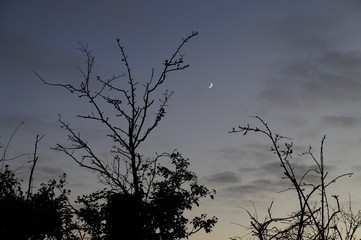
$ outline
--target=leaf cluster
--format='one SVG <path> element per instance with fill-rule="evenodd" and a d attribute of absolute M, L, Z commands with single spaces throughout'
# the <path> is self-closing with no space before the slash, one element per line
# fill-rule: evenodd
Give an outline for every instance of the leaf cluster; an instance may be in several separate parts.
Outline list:
<path fill-rule="evenodd" d="M 4 171 L 0 173 L 0 235 L 5 239 L 32 239 L 36 240 L 45 239 L 71 239 L 71 228 L 70 224 L 72 216 L 68 208 L 68 197 L 69 191 L 64 189 L 65 179 L 65 175 L 61 176 L 60 180 L 51 180 L 47 183 L 43 183 L 37 192 L 26 196 L 21 188 L 21 179 L 17 178 L 13 171 L 12 172 L 6 164 Z M 61 192 L 56 194 L 57 189 Z"/>
<path fill-rule="evenodd" d="M 189 163 L 188 159 L 183 158 L 181 154 L 177 152 L 166 155 L 172 162 L 171 168 L 163 166 L 157 166 L 156 179 L 152 185 L 152 191 L 150 191 L 148 196 L 139 197 L 133 194 L 125 194 L 106 189 L 100 190 L 92 194 L 78 198 L 78 203 L 83 204 L 78 213 L 79 218 L 82 222 L 83 230 L 85 230 L 95 239 L 114 239 L 118 238 L 131 239 L 163 240 L 180 239 L 186 238 L 202 229 L 209 233 L 217 222 L 217 218 L 207 218 L 206 213 L 189 220 L 185 215 L 185 211 L 191 211 L 194 206 L 199 206 L 199 199 L 209 196 L 213 198 L 214 190 L 208 190 L 205 186 L 198 184 L 196 175 L 192 172 L 188 170 Z"/>

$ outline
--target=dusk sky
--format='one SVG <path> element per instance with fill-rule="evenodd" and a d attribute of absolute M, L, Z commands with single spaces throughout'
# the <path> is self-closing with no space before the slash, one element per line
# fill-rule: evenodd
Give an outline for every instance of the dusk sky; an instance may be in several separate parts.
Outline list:
<path fill-rule="evenodd" d="M 106 135 L 98 126 L 76 118 L 76 114 L 88 113 L 86 102 L 62 89 L 44 85 L 32 71 L 36 70 L 48 82 L 79 84 L 82 79 L 77 67 L 85 67 L 85 58 L 77 49 L 79 43 L 88 44 L 95 58 L 95 74 L 106 77 L 125 72 L 116 43 L 117 37 L 125 48 L 135 77 L 140 82 L 149 80 L 152 68 L 160 73 L 163 61 L 170 56 L 181 40 L 193 31 L 200 33 L 183 48 L 184 58 L 191 68 L 169 75 L 164 87 L 175 92 L 170 101 L 166 116 L 142 148 L 144 154 L 151 156 L 176 149 L 191 161 L 190 167 L 199 177 L 200 182 L 218 191 L 214 201 L 205 201 L 201 210 L 211 216 L 216 215 L 220 221 L 210 235 L 199 234 L 192 239 L 218 240 L 245 234 L 245 229 L 235 223 L 249 226 L 249 218 L 241 208 L 252 210 L 251 200 L 256 206 L 259 214 L 266 213 L 266 207 L 274 200 L 275 213 L 285 214 L 293 207 L 292 195 L 278 192 L 287 188 L 287 181 L 281 179 L 282 173 L 276 158 L 269 152 L 270 142 L 264 136 L 235 134 L 228 133 L 232 128 L 249 123 L 258 124 L 248 116 L 260 115 L 279 134 L 292 138 L 297 152 L 305 152 L 311 144 L 317 156 L 323 135 L 327 135 L 325 146 L 325 161 L 331 177 L 346 172 L 354 172 L 353 177 L 337 181 L 329 194 L 339 194 L 342 201 L 347 201 L 350 193 L 355 209 L 361 209 L 361 193 L 359 189 L 361 177 L 361 1 L 306 0 L 242 1 L 64 1 L 23 1 L 1 0 L 0 5 L 0 142 L 6 143 L 14 129 L 24 120 L 24 124 L 18 131 L 8 152 L 9 157 L 33 152 L 35 134 L 45 134 L 39 148 L 39 160 L 36 170 L 35 180 L 39 182 L 56 177 L 63 172 L 67 172 L 69 185 L 74 195 L 93 192 L 98 186 L 95 174 L 79 168 L 67 155 L 49 149 L 57 143 L 67 143 L 67 132 L 59 127 L 58 114 L 86 137 L 104 157 L 109 148 L 109 143 L 102 140 Z M 304 169 L 313 163 L 308 159 L 295 157 L 297 167 Z M 15 169 L 30 158 L 24 157 L 9 163 Z M 30 170 L 28 164 L 17 172 L 26 179 Z"/>

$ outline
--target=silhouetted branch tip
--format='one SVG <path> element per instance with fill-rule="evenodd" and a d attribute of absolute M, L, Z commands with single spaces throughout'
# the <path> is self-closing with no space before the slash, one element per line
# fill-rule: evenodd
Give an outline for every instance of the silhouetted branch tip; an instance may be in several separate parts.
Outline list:
<path fill-rule="evenodd" d="M 301 157 L 307 154 L 313 162 L 313 166 L 305 170 L 305 173 L 297 173 L 297 165 L 292 162 L 293 147 L 294 145 L 290 138 L 278 134 L 274 134 L 267 123 L 257 115 L 255 118 L 260 121 L 264 128 L 252 127 L 248 124 L 245 126 L 240 126 L 236 129 L 232 128 L 232 132 L 241 132 L 245 135 L 248 131 L 255 132 L 259 132 L 267 136 L 271 142 L 271 152 L 273 152 L 278 160 L 284 176 L 280 178 L 290 181 L 291 187 L 279 192 L 290 190 L 295 192 L 299 206 L 298 210 L 283 218 L 276 218 L 272 216 L 272 202 L 267 211 L 267 217 L 263 220 L 259 220 L 255 214 L 253 215 L 248 212 L 250 219 L 250 228 L 251 232 L 256 239 L 264 240 L 277 239 L 318 239 L 322 240 L 331 239 L 337 240 L 350 239 L 354 239 L 354 235 L 356 231 L 361 225 L 361 211 L 355 214 L 350 211 L 350 213 L 343 211 L 339 201 L 338 195 L 332 195 L 336 202 L 335 207 L 331 207 L 331 203 L 328 200 L 327 188 L 334 183 L 340 178 L 347 176 L 351 177 L 352 173 L 341 174 L 328 181 L 328 173 L 325 169 L 324 164 L 324 144 L 326 137 L 325 134 L 321 140 L 320 155 L 318 158 L 312 153 L 311 145 L 306 153 L 297 154 Z M 310 180 L 310 176 L 313 180 L 310 182 L 306 182 Z M 317 179 L 317 184 L 314 179 Z"/>

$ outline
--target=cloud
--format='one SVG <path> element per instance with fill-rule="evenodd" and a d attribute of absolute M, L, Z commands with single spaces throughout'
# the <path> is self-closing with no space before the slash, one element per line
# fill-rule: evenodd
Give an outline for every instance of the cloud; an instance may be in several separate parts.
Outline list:
<path fill-rule="evenodd" d="M 311 53 L 315 51 L 328 49 L 336 45 L 338 33 L 334 30 L 342 27 L 344 17 L 340 14 L 336 16 L 329 12 L 322 14 L 314 14 L 310 13 L 306 14 L 299 12 L 292 12 L 285 16 L 274 18 L 268 18 L 259 22 L 257 30 L 263 42 L 263 44 L 267 49 L 271 49 L 279 54 L 287 54 L 301 51 L 304 53 Z"/>
<path fill-rule="evenodd" d="M 60 135 L 58 135 L 59 129 L 59 124 L 57 120 L 56 116 L 53 117 L 46 114 L 33 115 L 25 114 L 18 114 L 16 115 L 6 116 L 0 117 L 0 136 L 4 139 L 8 139 L 18 125 L 23 122 L 23 123 L 17 132 L 18 139 L 17 139 L 15 135 L 15 139 L 19 140 L 23 138 L 35 140 L 35 136 L 38 134 L 40 135 L 44 135 L 47 137 L 56 137 Z"/>
<path fill-rule="evenodd" d="M 239 185 L 235 185 L 219 189 L 218 191 L 220 195 L 224 195 L 228 197 L 240 199 L 251 198 L 253 199 L 262 196 L 266 195 L 270 193 L 276 193 L 284 190 L 288 188 L 289 186 L 286 180 L 273 181 L 268 179 L 258 179 L 253 181 L 246 184 Z"/>
<path fill-rule="evenodd" d="M 207 177 L 205 178 L 208 182 L 213 183 L 226 184 L 233 183 L 237 183 L 241 181 L 241 179 L 239 175 L 239 173 L 237 173 L 229 171 L 224 171 L 226 172 L 221 172 Z"/>
<path fill-rule="evenodd" d="M 262 176 L 266 176 L 272 179 L 279 179 L 285 176 L 284 171 L 279 161 L 272 161 L 274 162 L 260 164 L 256 167 L 242 167 L 237 170 L 239 171 L 241 176 L 244 174 L 249 174 L 254 176 L 255 177 Z M 315 165 L 312 163 L 313 164 L 308 164 L 303 161 L 307 159 L 304 159 L 299 157 L 295 157 L 291 159 L 289 159 L 291 167 L 292 167 L 296 177 L 300 177 L 304 174 L 310 169 L 315 169 Z"/>
<path fill-rule="evenodd" d="M 265 82 L 264 88 L 260 92 L 260 96 L 263 106 L 267 109 L 278 107 L 289 110 L 310 109 L 318 109 L 325 106 L 334 107 L 350 104 L 361 103 L 361 81 L 361 52 L 357 44 L 361 39 L 361 35 L 354 32 L 355 17 L 361 15 L 355 11 L 350 12 L 354 17 L 344 14 L 350 11 L 341 11 L 340 7 L 347 9 L 359 8 L 359 5 L 345 4 L 338 4 L 342 6 L 335 7 L 331 4 L 324 13 L 312 14 L 293 13 L 283 17 L 264 20 L 258 31 L 263 40 L 262 45 L 266 47 L 268 67 L 271 69 Z"/>
<path fill-rule="evenodd" d="M 16 126 L 22 122 L 24 122 L 25 125 L 30 125 L 28 126 L 33 127 L 37 125 L 43 125 L 47 123 L 47 120 L 45 116 L 43 114 L 43 116 L 23 115 L 17 114 L 19 115 L 14 115 L 10 116 L 0 117 L 0 125 L 3 126 Z"/>
<path fill-rule="evenodd" d="M 224 160 L 239 161 L 247 156 L 247 151 L 244 150 L 237 147 L 224 147 L 219 149 L 218 148 L 215 152 L 217 155 L 216 160 Z"/>
<path fill-rule="evenodd" d="M 279 161 L 274 161 L 270 162 L 258 162 L 258 166 L 248 167 L 242 167 L 238 169 L 240 176 L 247 181 L 243 181 L 239 183 L 231 183 L 226 187 L 221 188 L 217 190 L 221 194 L 231 197 L 243 197 L 248 198 L 250 197 L 255 198 L 268 193 L 272 192 L 276 193 L 287 189 L 291 187 L 291 181 L 287 178 Z M 307 156 L 303 157 L 295 156 L 291 159 L 289 159 L 293 173 L 298 181 L 300 181 L 302 177 L 304 183 L 312 184 L 316 185 L 320 183 L 319 175 L 315 172 L 316 166 L 312 159 Z M 334 169 L 333 167 L 327 165 L 325 170 L 331 173 Z M 289 167 L 289 171 L 291 171 Z"/>
<path fill-rule="evenodd" d="M 64 172 L 64 170 L 60 168 L 56 167 L 46 166 L 42 165 L 38 165 L 37 167 L 36 165 L 36 173 L 46 176 L 57 176 Z"/>
<path fill-rule="evenodd" d="M 2 31 L 0 34 L 0 48 L 2 52 L 0 56 L 0 72 L 4 75 L 13 77 L 8 79 L 25 84 L 31 82 L 28 80 L 24 80 L 25 76 L 36 78 L 32 71 L 35 70 L 40 73 L 47 74 L 53 78 L 58 77 L 57 79 L 61 79 L 60 76 L 65 77 L 69 79 L 73 79 L 80 76 L 78 71 L 76 70 L 76 66 L 83 66 L 83 58 L 78 55 L 74 55 L 76 46 L 69 52 L 61 48 L 51 47 L 48 44 L 37 41 L 29 36 L 23 35 L 8 31 Z"/>
<path fill-rule="evenodd" d="M 243 168 L 239 169 L 241 176 L 248 174 L 244 179 L 250 179 L 253 175 L 253 180 L 239 184 L 236 183 L 219 189 L 217 191 L 220 195 L 224 195 L 228 197 L 239 198 L 255 198 L 266 195 L 270 193 L 275 193 L 283 191 L 289 189 L 292 185 L 290 179 L 285 176 L 284 171 L 281 167 L 279 162 L 272 162 L 274 163 L 265 164 L 258 167 L 250 168 Z M 310 165 L 299 163 L 292 163 L 292 168 L 297 180 L 300 181 L 304 174 L 308 172 L 308 174 L 304 177 L 303 181 L 304 183 L 316 185 L 320 183 L 320 179 L 316 176 L 318 175 L 313 171 L 307 172 L 311 169 L 315 169 L 315 165 Z M 328 166 L 327 170 L 333 169 Z"/>
<path fill-rule="evenodd" d="M 267 80 L 265 87 L 261 92 L 261 98 L 269 105 L 275 105 L 290 108 L 297 108 L 301 107 L 308 108 L 313 108 L 327 105 L 338 106 L 357 102 L 361 102 L 361 83 L 359 80 L 361 77 L 361 52 L 325 52 L 312 57 L 310 56 L 306 58 L 302 57 L 286 60 L 282 63 L 283 67 L 279 71 L 278 76 L 272 77 Z"/>
<path fill-rule="evenodd" d="M 323 125 L 328 125 L 336 127 L 346 128 L 350 128 L 357 127 L 361 124 L 361 119 L 360 117 L 350 116 L 323 116 L 321 120 Z"/>
<path fill-rule="evenodd" d="M 332 50 L 324 52 L 322 55 L 318 55 L 315 59 L 315 63 L 321 64 L 320 65 L 324 68 L 325 68 L 330 71 L 337 69 L 337 71 L 341 72 L 342 74 L 349 75 L 350 73 L 355 74 L 360 74 L 361 72 L 360 66 L 361 64 L 361 54 L 360 52 L 355 50 L 353 51 L 341 51 Z"/>

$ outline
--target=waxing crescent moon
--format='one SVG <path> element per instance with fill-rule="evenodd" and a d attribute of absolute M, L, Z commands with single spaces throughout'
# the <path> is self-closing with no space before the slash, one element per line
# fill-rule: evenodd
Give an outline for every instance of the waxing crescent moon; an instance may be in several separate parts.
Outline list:
<path fill-rule="evenodd" d="M 208 88 L 212 88 L 213 87 L 213 83 L 211 82 Z"/>

